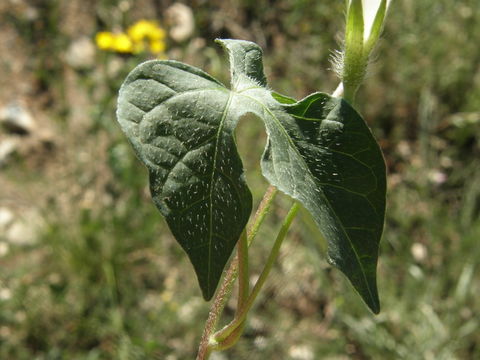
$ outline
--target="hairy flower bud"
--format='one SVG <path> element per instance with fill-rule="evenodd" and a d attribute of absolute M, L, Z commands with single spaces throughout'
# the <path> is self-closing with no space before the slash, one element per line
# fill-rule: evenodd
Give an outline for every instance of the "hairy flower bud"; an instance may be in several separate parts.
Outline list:
<path fill-rule="evenodd" d="M 344 46 L 344 50 L 335 56 L 335 67 L 342 80 L 344 91 L 344 97 L 349 101 L 353 102 L 357 90 L 363 80 L 371 53 L 379 38 L 384 22 L 387 10 L 391 0 L 349 0 L 347 14 Z"/>

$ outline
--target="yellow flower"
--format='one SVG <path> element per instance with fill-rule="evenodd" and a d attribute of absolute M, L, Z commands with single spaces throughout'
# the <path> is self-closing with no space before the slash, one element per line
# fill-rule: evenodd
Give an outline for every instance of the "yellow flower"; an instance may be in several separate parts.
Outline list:
<path fill-rule="evenodd" d="M 151 53 L 158 54 L 164 52 L 166 48 L 166 45 L 164 41 L 166 34 L 164 29 L 163 29 L 154 21 L 141 20 L 128 28 L 126 33 L 119 33 L 115 34 L 110 32 L 100 32 L 96 34 L 95 40 L 98 48 L 102 50 L 111 51 L 122 53 L 130 53 L 137 54 L 143 52 L 148 48 Z"/>
<path fill-rule="evenodd" d="M 136 23 L 128 28 L 127 32 L 131 39 L 135 42 L 140 42 L 146 39 L 156 40 L 163 39 L 166 35 L 164 30 L 160 27 L 153 21 L 141 20 Z"/>
<path fill-rule="evenodd" d="M 155 40 L 160 40 L 165 38 L 166 34 L 165 30 L 159 27 L 155 28 L 157 29 L 152 29 L 152 30 L 149 35 L 150 39 Z"/>
<path fill-rule="evenodd" d="M 114 43 L 114 34 L 113 34 L 109 32 L 100 32 L 96 34 L 95 41 L 96 43 L 98 48 L 102 50 L 112 50 L 112 47 Z"/>
<path fill-rule="evenodd" d="M 165 51 L 166 47 L 165 43 L 166 42 L 157 40 L 158 41 L 151 41 L 150 44 L 150 51 L 155 54 L 157 54 Z"/>
<path fill-rule="evenodd" d="M 132 40 L 126 34 L 122 33 L 115 35 L 113 47 L 114 50 L 121 53 L 132 53 L 134 48 L 134 46 Z"/>

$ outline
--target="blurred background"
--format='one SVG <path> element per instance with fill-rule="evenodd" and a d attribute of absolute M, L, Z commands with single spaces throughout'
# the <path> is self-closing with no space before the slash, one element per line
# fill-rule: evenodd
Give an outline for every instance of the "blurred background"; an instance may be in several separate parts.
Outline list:
<path fill-rule="evenodd" d="M 265 50 L 265 70 L 272 89 L 299 98 L 315 91 L 333 92 L 338 82 L 328 58 L 338 48 L 344 24 L 344 1 L 272 0 L 196 0 L 179 2 L 155 0 L 1 0 L 0 5 L 0 359 L 194 359 L 209 305 L 202 300 L 192 267 L 149 198 L 146 170 L 141 166 L 115 121 L 116 96 L 123 79 L 139 62 L 154 58 L 177 59 L 201 68 L 228 84 L 228 65 L 214 38 L 237 38 L 255 41 Z M 388 211 L 378 271 L 382 313 L 372 316 L 345 278 L 325 262 L 325 243 L 306 213 L 297 218 L 281 251 L 281 255 L 249 319 L 245 334 L 237 346 L 211 359 L 480 359 L 480 217 L 480 3 L 476 0 L 394 0 L 383 36 L 368 76 L 358 95 L 358 107 L 382 146 L 388 167 Z M 268 186 L 260 174 L 259 161 L 266 137 L 259 121 L 241 121 L 238 141 L 256 204 Z M 280 223 L 292 201 L 281 195 L 252 248 L 252 282 L 261 268 Z M 234 313 L 234 300 L 227 305 L 225 321 Z"/>

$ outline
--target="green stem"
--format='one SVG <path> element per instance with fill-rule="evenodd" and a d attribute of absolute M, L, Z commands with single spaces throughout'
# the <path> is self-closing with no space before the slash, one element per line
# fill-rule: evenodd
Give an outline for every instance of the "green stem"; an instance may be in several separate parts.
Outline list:
<path fill-rule="evenodd" d="M 344 84 L 344 88 L 343 97 L 346 101 L 348 101 L 350 105 L 354 106 L 355 102 L 356 93 L 358 89 L 358 87 L 356 87 L 348 86 Z"/>
<path fill-rule="evenodd" d="M 244 229 L 237 245 L 238 259 L 238 269 L 239 287 L 239 291 L 237 307 L 237 311 L 242 308 L 245 302 L 248 297 L 249 291 L 249 270 L 248 247 L 248 243 L 246 231 Z"/>
<path fill-rule="evenodd" d="M 267 189 L 261 202 L 254 217 L 253 225 L 250 228 L 248 232 L 248 247 L 256 236 L 260 227 L 269 211 L 270 211 L 271 204 L 274 198 L 278 192 L 277 188 L 271 185 Z"/>
<path fill-rule="evenodd" d="M 205 326 L 196 360 L 207 360 L 213 350 L 220 350 L 225 349 L 234 345 L 243 331 L 244 321 L 258 293 L 263 285 L 278 254 L 280 246 L 292 221 L 296 215 L 299 206 L 296 202 L 290 210 L 278 235 L 271 253 L 267 262 L 268 266 L 266 265 L 250 296 L 244 303 L 243 309 L 237 308 L 237 313 L 233 321 L 213 336 L 212 336 L 218 321 L 220 315 L 223 310 L 232 290 L 232 286 L 238 274 L 238 255 L 231 263 L 220 288 L 215 297 Z M 247 240 L 247 246 L 251 244 L 270 209 L 271 204 L 278 191 L 274 186 L 269 186 L 260 204 L 254 217 L 253 224 L 248 231 Z M 344 95 L 344 88 L 341 82 L 333 94 L 336 98 Z M 223 339 L 221 343 L 217 341 Z"/>
<path fill-rule="evenodd" d="M 287 233 L 289 228 L 299 209 L 298 203 L 294 203 L 294 204 L 289 211 L 282 225 L 266 263 L 262 272 L 254 287 L 252 292 L 248 298 L 240 312 L 236 316 L 233 321 L 221 330 L 214 334 L 214 341 L 224 349 L 223 342 L 229 338 L 238 328 L 242 326 L 254 302 L 265 282 L 269 274 L 274 263 L 278 256 L 281 245 Z"/>
<path fill-rule="evenodd" d="M 211 307 L 207 321 L 206 321 L 196 360 L 207 360 L 213 350 L 210 341 L 212 335 L 218 322 L 220 316 L 230 295 L 238 273 L 238 255 L 231 263 L 226 273 L 219 290 L 216 294 Z M 253 224 L 248 231 L 247 240 L 248 247 L 250 246 L 266 216 L 270 209 L 272 203 L 278 191 L 274 186 L 269 186 L 261 202 L 253 219 Z"/>

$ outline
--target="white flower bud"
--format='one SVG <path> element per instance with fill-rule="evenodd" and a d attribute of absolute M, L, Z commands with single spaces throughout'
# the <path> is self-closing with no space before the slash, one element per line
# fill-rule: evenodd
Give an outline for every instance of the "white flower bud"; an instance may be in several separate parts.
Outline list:
<path fill-rule="evenodd" d="M 379 11 L 382 4 L 382 0 L 362 0 L 363 9 L 364 29 L 364 43 L 366 43 L 369 39 L 377 12 Z M 386 0 L 386 8 L 388 9 L 389 3 L 390 5 L 391 0 Z"/>
<path fill-rule="evenodd" d="M 348 0 L 348 6 L 346 26 L 344 46 L 344 50 L 334 57 L 334 65 L 343 82 L 344 92 L 344 98 L 353 103 L 357 90 L 364 78 L 370 55 L 381 33 L 387 10 L 391 0 Z"/>

